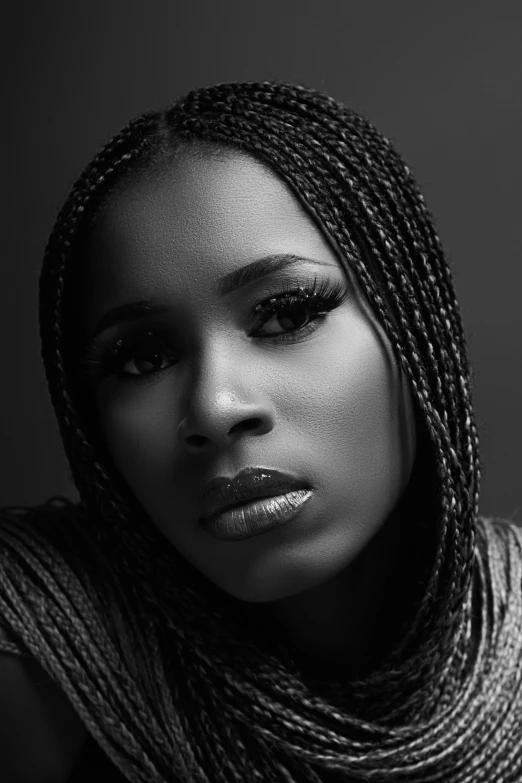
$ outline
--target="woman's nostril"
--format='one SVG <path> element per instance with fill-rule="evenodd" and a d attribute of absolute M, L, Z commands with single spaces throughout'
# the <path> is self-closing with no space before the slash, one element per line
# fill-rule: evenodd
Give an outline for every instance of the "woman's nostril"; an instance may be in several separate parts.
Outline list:
<path fill-rule="evenodd" d="M 206 439 L 204 436 L 198 435 L 192 435 L 187 438 L 188 445 L 197 446 L 203 445 Z"/>
<path fill-rule="evenodd" d="M 259 418 L 251 418 L 238 423 L 237 427 L 243 430 L 250 430 L 259 427 L 261 422 Z"/>

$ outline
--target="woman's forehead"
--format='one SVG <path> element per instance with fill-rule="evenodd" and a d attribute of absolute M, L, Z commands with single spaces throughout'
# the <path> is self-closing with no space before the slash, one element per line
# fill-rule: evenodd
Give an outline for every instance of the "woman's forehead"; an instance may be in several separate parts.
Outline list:
<path fill-rule="evenodd" d="M 93 292 L 109 291 L 113 297 L 124 284 L 139 289 L 165 286 L 175 276 L 182 285 L 189 285 L 199 275 L 221 276 L 236 268 L 268 255 L 288 253 L 326 262 L 340 269 L 340 263 L 325 235 L 284 181 L 250 155 L 232 151 L 220 157 L 200 149 L 195 153 L 190 149 L 181 149 L 174 160 L 160 170 L 138 175 L 115 194 L 99 215 L 87 244 L 86 262 Z"/>
<path fill-rule="evenodd" d="M 318 232 L 317 228 L 289 186 L 274 172 L 250 155 L 238 150 L 231 150 L 219 157 L 202 149 L 182 146 L 174 158 L 154 167 L 152 171 L 140 173 L 130 179 L 112 196 L 96 222 L 92 239 L 99 242 L 110 238 L 142 235 L 148 240 L 155 237 L 163 237 L 168 232 L 184 237 L 190 232 L 191 243 L 206 242 L 213 237 L 215 243 L 229 239 L 247 241 L 253 235 L 277 228 L 281 230 L 290 221 L 290 228 L 297 223 L 302 229 L 307 223 L 308 232 Z M 248 236 L 243 235 L 246 227 L 250 230 Z"/>

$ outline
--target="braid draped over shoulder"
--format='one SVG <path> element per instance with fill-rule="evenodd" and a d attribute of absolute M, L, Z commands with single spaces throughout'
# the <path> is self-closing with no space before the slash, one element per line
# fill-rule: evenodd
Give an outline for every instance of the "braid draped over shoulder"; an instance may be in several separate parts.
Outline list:
<path fill-rule="evenodd" d="M 47 382 L 73 478 L 81 497 L 81 506 L 47 504 L 35 514 L 4 513 L 0 531 L 0 615 L 66 693 L 96 741 L 132 783 L 275 783 L 319 783 L 335 771 L 345 781 L 443 781 L 451 783 L 503 783 L 522 780 L 522 536 L 515 527 L 478 518 L 480 462 L 465 338 L 449 267 L 431 217 L 412 175 L 394 148 L 369 122 L 330 97 L 307 87 L 276 82 L 220 84 L 194 90 L 165 111 L 149 112 L 132 121 L 104 147 L 77 180 L 58 217 L 47 246 L 41 274 L 39 324 Z M 74 284 L 83 238 L 104 198 L 129 174 L 167 159 L 177 145 L 196 141 L 241 149 L 255 156 L 285 180 L 323 231 L 336 243 L 341 263 L 351 270 L 384 330 L 409 385 L 428 439 L 437 489 L 435 517 L 436 548 L 400 641 L 378 669 L 352 682 L 323 684 L 322 690 L 305 681 L 283 648 L 266 646 L 250 626 L 244 609 L 197 571 L 163 539 L 113 465 L 75 372 Z M 480 641 L 475 657 L 470 652 L 474 600 L 480 598 Z"/>

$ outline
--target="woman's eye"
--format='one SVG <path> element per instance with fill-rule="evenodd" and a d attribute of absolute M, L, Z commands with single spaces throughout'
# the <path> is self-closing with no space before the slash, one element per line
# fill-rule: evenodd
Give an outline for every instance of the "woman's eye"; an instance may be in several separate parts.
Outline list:
<path fill-rule="evenodd" d="M 254 307 L 257 329 L 251 336 L 279 343 L 291 343 L 303 339 L 321 326 L 331 311 L 339 307 L 349 297 L 349 289 L 340 281 L 319 281 L 315 278 L 312 285 L 289 285 L 286 290 L 273 293 Z M 157 375 L 166 371 L 180 359 L 179 351 L 172 350 L 170 338 L 161 330 L 150 329 L 138 337 L 119 338 L 109 347 L 96 339 L 88 346 L 80 360 L 80 371 L 99 380 L 113 376 L 134 381 L 151 380 Z"/>
<path fill-rule="evenodd" d="M 263 325 L 263 333 L 268 335 L 272 334 L 275 335 L 280 334 L 280 329 L 302 329 L 306 322 L 310 318 L 311 308 L 304 303 L 297 303 L 282 308 L 271 316 Z M 306 313 L 307 309 L 309 312 L 308 316 Z"/>
<path fill-rule="evenodd" d="M 143 378 L 157 374 L 171 367 L 176 358 L 173 352 L 169 349 L 168 344 L 161 335 L 151 330 L 139 338 L 131 341 L 117 340 L 109 355 L 101 359 L 107 375 L 116 375 L 133 379 Z"/>
<path fill-rule="evenodd" d="M 141 375 L 153 372 L 157 372 L 170 366 L 169 361 L 165 354 L 161 352 L 152 353 L 152 351 L 146 355 L 139 357 L 133 358 L 128 362 L 122 366 L 122 372 L 132 375 Z"/>
<path fill-rule="evenodd" d="M 151 330 L 130 344 L 121 344 L 117 350 L 120 372 L 125 375 L 141 376 L 162 371 L 170 366 L 174 358 L 161 335 Z"/>
<path fill-rule="evenodd" d="M 262 328 L 257 333 L 260 337 L 271 338 L 277 342 L 291 342 L 296 341 L 310 334 L 322 324 L 329 313 L 341 305 L 348 298 L 349 289 L 345 287 L 341 281 L 333 281 L 327 280 L 319 282 L 315 278 L 313 284 L 295 287 L 267 299 L 257 305 L 254 309 L 259 317 Z"/>

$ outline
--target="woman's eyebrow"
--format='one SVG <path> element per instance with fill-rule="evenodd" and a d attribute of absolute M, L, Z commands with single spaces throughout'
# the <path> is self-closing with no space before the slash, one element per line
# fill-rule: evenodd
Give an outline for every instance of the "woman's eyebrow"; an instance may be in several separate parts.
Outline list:
<path fill-rule="evenodd" d="M 275 273 L 293 264 L 300 263 L 311 263 L 326 266 L 332 266 L 332 264 L 325 261 L 321 261 L 317 259 L 312 259 L 292 254 L 274 254 L 256 260 L 221 277 L 217 286 L 217 294 L 226 295 L 249 283 Z"/>
<path fill-rule="evenodd" d="M 332 267 L 331 263 L 315 259 L 311 259 L 291 254 L 274 254 L 256 260 L 238 269 L 224 275 L 218 280 L 216 291 L 219 295 L 225 296 L 254 281 L 271 275 L 291 265 L 298 263 L 310 263 L 323 266 Z M 132 322 L 151 315 L 160 315 L 169 312 L 169 308 L 159 304 L 149 299 L 144 299 L 123 304 L 110 309 L 102 315 L 95 328 L 90 340 L 94 340 L 100 333 L 117 324 Z"/>

